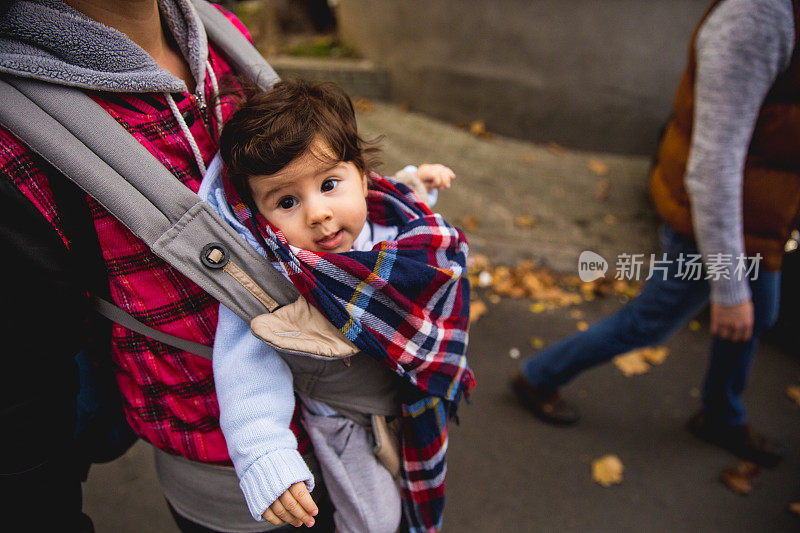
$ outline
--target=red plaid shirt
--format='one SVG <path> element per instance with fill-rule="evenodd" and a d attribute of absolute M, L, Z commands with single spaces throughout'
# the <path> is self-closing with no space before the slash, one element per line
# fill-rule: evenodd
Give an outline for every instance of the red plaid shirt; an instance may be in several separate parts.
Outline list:
<path fill-rule="evenodd" d="M 112 355 L 116 365 L 118 383 L 124 399 L 128 421 L 137 434 L 164 451 L 204 462 L 229 463 L 227 448 L 219 424 L 219 413 L 210 360 L 165 345 L 114 323 L 112 341 Z M 93 199 L 89 197 L 89 204 L 107 269 L 112 299 L 119 307 L 149 326 L 174 336 L 207 345 L 212 344 L 217 322 L 218 303 L 198 286 L 152 253 L 147 246 Z M 202 178 L 189 145 L 162 94 L 126 94 L 98 92 L 89 95 L 106 110 L 182 182 L 195 193 L 198 189 Z M 48 184 L 47 173 L 54 171 L 4 129 L 0 128 L 0 169 L 38 209 L 54 227 L 68 246 Z M 206 163 L 210 162 L 218 148 L 219 126 L 209 109 L 207 128 L 195 96 L 187 92 L 173 97 L 191 132 Z M 210 44 L 209 61 L 221 85 L 236 83 L 232 70 L 224 58 Z M 225 120 L 232 112 L 231 97 L 222 99 L 222 114 Z M 243 25 L 232 15 L 225 13 L 244 34 L 248 35 Z M 214 91 L 207 76 L 205 91 L 208 98 Z M 298 435 L 299 427 L 296 416 L 292 427 Z"/>

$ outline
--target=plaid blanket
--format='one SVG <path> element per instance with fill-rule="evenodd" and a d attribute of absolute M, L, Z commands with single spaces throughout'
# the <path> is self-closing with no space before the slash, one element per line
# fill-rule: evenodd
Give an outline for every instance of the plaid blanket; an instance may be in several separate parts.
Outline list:
<path fill-rule="evenodd" d="M 444 503 L 448 418 L 453 415 L 462 396 L 469 395 L 476 382 L 466 362 L 469 316 L 469 285 L 466 274 L 467 242 L 462 232 L 446 223 L 440 215 L 432 213 L 407 186 L 371 173 L 367 202 L 369 219 L 376 223 L 400 228 L 396 241 L 378 243 L 372 251 L 318 254 L 305 250 L 294 253 L 281 232 L 268 224 L 260 214 L 253 215 L 228 181 L 224 179 L 226 195 L 240 221 L 257 236 L 262 236 L 271 259 L 281 263 L 302 295 L 323 314 L 362 351 L 401 376 L 422 393 L 402 405 L 402 487 L 405 517 L 410 531 L 435 531 L 441 528 Z"/>

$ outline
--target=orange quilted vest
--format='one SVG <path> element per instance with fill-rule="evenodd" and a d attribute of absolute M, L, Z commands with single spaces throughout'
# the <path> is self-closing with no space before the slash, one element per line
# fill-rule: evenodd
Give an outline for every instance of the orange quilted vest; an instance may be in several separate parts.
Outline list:
<path fill-rule="evenodd" d="M 800 221 L 800 46 L 800 5 L 794 0 L 795 46 L 789 68 L 779 76 L 766 97 L 756 124 L 745 165 L 743 192 L 743 207 L 745 246 L 748 255 L 762 254 L 764 268 L 775 271 L 780 269 L 787 237 Z M 650 192 L 656 208 L 662 220 L 678 233 L 693 236 L 689 197 L 683 182 L 689 154 L 693 122 L 695 63 L 695 43 L 700 26 L 714 7 L 723 0 L 714 0 L 695 31 L 691 41 L 688 64 L 676 93 L 673 115 L 666 129 L 651 176 Z"/>

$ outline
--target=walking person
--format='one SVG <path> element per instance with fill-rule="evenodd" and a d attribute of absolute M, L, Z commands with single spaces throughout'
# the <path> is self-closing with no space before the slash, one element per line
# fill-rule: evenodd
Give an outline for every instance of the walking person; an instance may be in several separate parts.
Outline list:
<path fill-rule="evenodd" d="M 782 457 L 775 448 L 749 429 L 741 397 L 760 336 L 775 322 L 778 308 L 780 272 L 784 244 L 800 215 L 800 47 L 798 41 L 800 6 L 797 0 L 714 0 L 692 36 L 688 66 L 677 90 L 673 115 L 660 146 L 658 158 L 651 177 L 651 195 L 662 222 L 661 235 L 664 257 L 668 265 L 666 275 L 655 275 L 645 283 L 640 295 L 622 310 L 527 359 L 511 384 L 522 402 L 544 422 L 567 425 L 579 420 L 578 410 L 559 395 L 560 388 L 585 369 L 610 360 L 618 354 L 663 341 L 710 303 L 712 347 L 702 395 L 702 409 L 690 420 L 689 429 L 697 436 L 763 466 L 775 466 Z M 699 280 L 686 276 L 686 258 L 701 253 L 706 270 Z M 762 257 L 757 273 L 752 261 L 737 269 L 737 258 Z M 730 262 L 720 268 L 719 259 Z"/>

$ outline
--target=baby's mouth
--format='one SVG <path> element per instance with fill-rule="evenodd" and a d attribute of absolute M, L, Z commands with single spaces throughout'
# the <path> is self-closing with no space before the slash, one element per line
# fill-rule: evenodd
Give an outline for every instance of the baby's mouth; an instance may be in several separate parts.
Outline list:
<path fill-rule="evenodd" d="M 336 232 L 330 235 L 316 241 L 315 240 L 315 244 L 320 248 L 324 250 L 331 250 L 335 249 L 341 245 L 343 241 L 344 235 L 343 230 L 340 229 Z"/>

